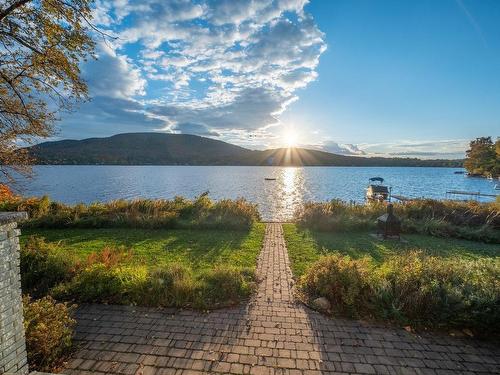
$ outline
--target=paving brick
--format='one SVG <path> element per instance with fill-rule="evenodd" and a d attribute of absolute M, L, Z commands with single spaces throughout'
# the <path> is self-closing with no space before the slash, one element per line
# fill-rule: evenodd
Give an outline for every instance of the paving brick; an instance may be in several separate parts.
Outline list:
<path fill-rule="evenodd" d="M 356 370 L 357 373 L 362 374 L 375 374 L 376 372 L 373 366 L 369 364 L 355 363 L 354 366 Z"/>

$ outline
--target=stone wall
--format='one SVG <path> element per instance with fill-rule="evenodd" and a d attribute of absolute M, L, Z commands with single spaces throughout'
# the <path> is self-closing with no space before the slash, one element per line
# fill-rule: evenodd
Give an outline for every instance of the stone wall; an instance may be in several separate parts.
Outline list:
<path fill-rule="evenodd" d="M 8 373 L 19 374 L 27 374 L 28 370 L 23 322 L 22 300 L 20 276 L 20 254 L 19 241 L 18 237 L 21 232 L 17 228 L 17 222 L 27 218 L 26 213 L 4 213 L 0 212 L 0 374 Z"/>

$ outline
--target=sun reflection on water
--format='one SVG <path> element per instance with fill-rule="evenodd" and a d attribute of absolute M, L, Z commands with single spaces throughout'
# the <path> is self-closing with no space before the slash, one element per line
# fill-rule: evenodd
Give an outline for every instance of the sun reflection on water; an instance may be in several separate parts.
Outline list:
<path fill-rule="evenodd" d="M 275 200 L 277 207 L 276 213 L 280 213 L 274 220 L 283 220 L 292 217 L 294 212 L 303 203 L 305 191 L 303 168 L 295 167 L 287 167 L 281 169 L 277 182 L 278 182 L 276 192 Z"/>

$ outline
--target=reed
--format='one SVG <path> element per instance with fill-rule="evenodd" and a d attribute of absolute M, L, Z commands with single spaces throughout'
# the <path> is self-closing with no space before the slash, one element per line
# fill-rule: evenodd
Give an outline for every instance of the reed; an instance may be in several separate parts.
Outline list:
<path fill-rule="evenodd" d="M 10 197 L 0 200 L 0 211 L 27 211 L 30 219 L 21 225 L 25 227 L 38 228 L 104 228 L 119 227 L 142 228 L 210 228 L 249 229 L 253 223 L 261 219 L 256 206 L 243 199 L 212 201 L 205 193 L 193 200 L 177 197 L 171 200 L 152 200 L 148 199 L 134 200 L 117 200 L 105 203 L 100 203 L 68 205 L 51 201 L 49 197 L 33 198 Z"/>
<path fill-rule="evenodd" d="M 423 233 L 441 237 L 453 237 L 492 243 L 500 243 L 500 206 L 499 202 L 481 203 L 473 201 L 464 202 L 450 201 L 442 201 L 427 199 L 421 199 L 402 204 L 394 204 L 395 214 L 399 216 L 402 220 L 403 231 L 407 233 Z M 349 231 L 372 230 L 376 228 L 376 218 L 384 213 L 387 207 L 383 204 L 370 204 L 364 205 L 350 204 L 337 200 L 323 203 L 307 203 L 295 213 L 294 221 L 302 227 L 318 231 L 335 231 L 344 232 Z"/>

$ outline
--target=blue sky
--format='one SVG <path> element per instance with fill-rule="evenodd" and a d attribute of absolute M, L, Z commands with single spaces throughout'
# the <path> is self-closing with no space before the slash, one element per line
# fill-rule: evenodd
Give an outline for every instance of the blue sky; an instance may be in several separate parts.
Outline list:
<path fill-rule="evenodd" d="M 93 100 L 62 120 L 58 137 L 63 138 L 82 138 L 127 132 L 152 131 L 199 134 L 254 148 L 282 147 L 293 132 L 299 145 L 345 154 L 426 157 L 462 157 L 469 139 L 485 135 L 500 136 L 500 0 L 418 0 L 413 1 L 331 0 L 197 0 L 110 0 L 97 2 L 95 18 L 100 27 L 120 37 L 116 41 L 99 42 L 97 50 L 99 59 L 81 66 Z"/>

